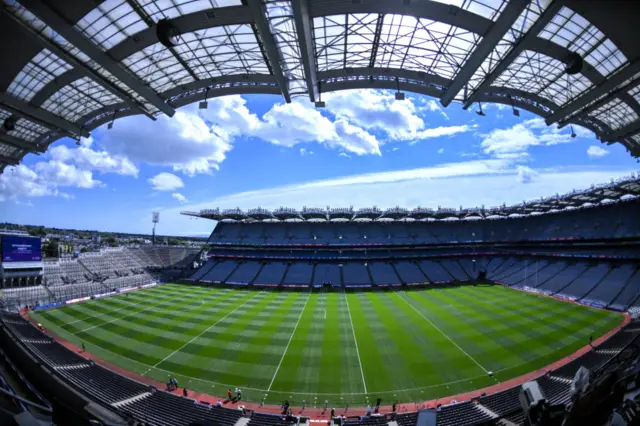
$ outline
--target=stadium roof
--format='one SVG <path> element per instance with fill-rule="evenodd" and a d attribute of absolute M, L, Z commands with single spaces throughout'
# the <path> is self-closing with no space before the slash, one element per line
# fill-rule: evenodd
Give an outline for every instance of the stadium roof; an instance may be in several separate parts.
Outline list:
<path fill-rule="evenodd" d="M 607 184 L 593 185 L 588 189 L 526 202 L 517 205 L 470 208 L 439 208 L 435 209 L 419 207 L 412 210 L 398 207 L 383 210 L 376 207 L 356 209 L 352 208 L 311 208 L 305 207 L 301 210 L 284 207 L 271 211 L 260 207 L 246 211 L 239 209 L 205 209 L 198 212 L 183 211 L 183 215 L 220 221 L 274 222 L 289 220 L 309 220 L 330 221 L 335 219 L 348 220 L 403 220 L 407 219 L 422 220 L 475 219 L 502 217 L 535 215 L 579 208 L 593 207 L 598 205 L 640 198 L 640 174 L 612 181 Z"/>
<path fill-rule="evenodd" d="M 640 46 L 636 39 L 640 2 L 619 1 L 593 2 L 574 0 L 97 0 L 2 0 L 0 15 L 1 50 L 0 85 L 0 169 L 19 162 L 27 152 L 44 152 L 53 141 L 65 136 L 80 138 L 99 126 L 127 115 L 144 114 L 152 120 L 160 114 L 173 115 L 176 107 L 221 95 L 258 93 L 281 94 L 287 102 L 299 95 L 320 102 L 322 92 L 356 88 L 381 88 L 420 93 L 439 98 L 443 105 L 461 101 L 467 109 L 475 103 L 496 102 L 531 111 L 551 123 L 580 125 L 593 130 L 604 143 L 621 142 L 633 156 L 640 157 Z"/>

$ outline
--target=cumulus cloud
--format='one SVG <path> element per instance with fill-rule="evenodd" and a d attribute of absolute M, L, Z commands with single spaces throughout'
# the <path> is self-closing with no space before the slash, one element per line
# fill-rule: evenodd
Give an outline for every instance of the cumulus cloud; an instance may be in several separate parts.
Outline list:
<path fill-rule="evenodd" d="M 309 150 L 306 148 L 300 148 L 299 152 L 301 156 L 305 156 L 312 155 L 315 153 L 313 151 Z"/>
<path fill-rule="evenodd" d="M 513 161 L 522 161 L 529 158 L 528 149 L 533 146 L 549 146 L 564 143 L 568 143 L 574 141 L 569 132 L 561 130 L 555 125 L 547 126 L 543 119 L 539 118 L 534 118 L 505 129 L 495 129 L 488 134 L 484 135 L 481 144 L 484 153 L 496 158 L 509 159 Z M 581 133 L 580 138 L 586 134 Z"/>
<path fill-rule="evenodd" d="M 188 199 L 183 195 L 180 193 L 173 193 L 170 195 L 181 203 L 184 204 L 184 203 L 188 203 Z"/>
<path fill-rule="evenodd" d="M 540 174 L 538 172 L 526 166 L 519 165 L 516 169 L 517 171 L 517 182 L 525 184 L 530 183 L 540 178 Z"/>
<path fill-rule="evenodd" d="M 135 162 L 143 162 L 156 165 L 166 165 L 172 167 L 174 171 L 181 171 L 188 175 L 193 175 L 197 173 L 209 173 L 218 168 L 220 163 L 226 158 L 226 154 L 232 147 L 228 135 L 233 129 L 211 128 L 204 119 L 193 112 L 188 111 L 179 111 L 171 118 L 161 115 L 156 122 L 149 122 L 146 117 L 125 117 L 117 121 L 112 130 L 103 133 L 100 143 L 109 153 L 126 157 Z"/>
<path fill-rule="evenodd" d="M 439 153 L 437 154 L 443 154 L 445 152 L 444 148 L 440 148 L 437 152 Z"/>
<path fill-rule="evenodd" d="M 593 145 L 587 149 L 587 155 L 591 158 L 601 158 L 611 153 L 607 150 L 599 146 Z"/>
<path fill-rule="evenodd" d="M 398 102 L 390 91 L 368 90 L 353 90 L 326 94 L 327 111 L 338 119 L 344 119 L 353 124 L 369 131 L 375 130 L 383 132 L 393 140 L 406 141 L 417 141 L 430 138 L 451 135 L 458 133 L 471 131 L 471 126 L 454 126 L 429 128 L 426 122 L 418 115 L 421 109 L 444 112 L 435 100 L 426 101 L 425 107 L 421 108 L 409 98 Z"/>
<path fill-rule="evenodd" d="M 165 172 L 162 172 L 153 177 L 148 179 L 148 183 L 152 186 L 152 189 L 159 191 L 173 191 L 180 188 L 184 187 L 184 183 L 181 178 L 173 174 Z"/>
<path fill-rule="evenodd" d="M 127 158 L 120 156 L 112 156 L 105 151 L 96 151 L 88 147 L 91 144 L 81 146 L 76 149 L 71 149 L 64 145 L 56 146 L 49 151 L 51 157 L 54 161 L 63 162 L 74 164 L 80 168 L 88 170 L 94 170 L 103 173 L 113 173 L 137 177 L 138 173 L 138 168 Z"/>

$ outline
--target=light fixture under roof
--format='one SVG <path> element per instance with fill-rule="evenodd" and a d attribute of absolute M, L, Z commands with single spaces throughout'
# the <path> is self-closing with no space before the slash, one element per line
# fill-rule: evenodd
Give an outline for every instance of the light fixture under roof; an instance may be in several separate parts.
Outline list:
<path fill-rule="evenodd" d="M 480 116 L 486 116 L 486 115 L 482 109 L 482 106 L 480 102 L 478 102 L 478 110 L 476 110 L 476 114 Z"/>

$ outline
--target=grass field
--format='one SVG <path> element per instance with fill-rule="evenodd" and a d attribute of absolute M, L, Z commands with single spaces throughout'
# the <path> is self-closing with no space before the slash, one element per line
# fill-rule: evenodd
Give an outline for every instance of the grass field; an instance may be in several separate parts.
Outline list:
<path fill-rule="evenodd" d="M 228 387 L 242 387 L 244 399 L 278 404 L 284 398 L 297 405 L 304 399 L 308 406 L 321 405 L 328 399 L 331 406 L 364 405 L 380 396 L 384 403 L 420 401 L 463 392 L 494 384 L 550 364 L 585 345 L 590 335 L 600 336 L 621 322 L 621 315 L 537 296 L 500 286 L 469 286 L 390 292 L 320 293 L 222 289 L 179 285 L 165 285 L 114 297 L 34 313 L 34 318 L 60 336 L 77 344 L 84 342 L 88 351 L 123 367 L 165 382 L 169 373 L 177 378 L 181 386 L 215 395 L 224 395 Z"/>

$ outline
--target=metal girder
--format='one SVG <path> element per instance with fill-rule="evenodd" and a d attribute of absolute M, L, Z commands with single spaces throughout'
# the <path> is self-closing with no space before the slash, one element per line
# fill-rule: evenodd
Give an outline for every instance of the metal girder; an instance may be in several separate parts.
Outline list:
<path fill-rule="evenodd" d="M 136 0 L 125 0 L 134 11 L 145 23 L 149 27 L 154 27 L 156 24 L 140 5 L 138 4 Z M 199 80 L 198 76 L 195 73 L 188 65 L 180 55 L 176 52 L 175 48 L 171 47 L 166 47 L 172 55 L 181 65 L 189 74 L 195 81 Z"/>
<path fill-rule="evenodd" d="M 459 71 L 452 82 L 444 93 L 440 101 L 443 106 L 448 106 L 462 88 L 470 79 L 490 54 L 498 43 L 512 26 L 530 2 L 530 0 L 514 0 L 509 2 L 499 17 L 482 39 L 464 65 Z"/>
<path fill-rule="evenodd" d="M 284 75 L 280 61 L 280 54 L 266 18 L 266 13 L 263 7 L 261 0 L 246 0 L 249 6 L 256 26 L 258 35 L 265 49 L 267 58 L 273 73 L 280 87 L 283 97 L 287 103 L 291 103 L 291 98 L 288 89 L 287 81 Z"/>
<path fill-rule="evenodd" d="M 59 129 L 68 134 L 89 137 L 89 132 L 85 129 L 79 127 L 46 110 L 36 107 L 13 96 L 7 93 L 0 93 L 0 104 L 11 113 L 35 122 L 51 129 Z"/>
<path fill-rule="evenodd" d="M 606 142 L 613 142 L 618 140 L 628 135 L 632 135 L 640 131 L 640 120 L 631 123 L 611 133 L 604 135 L 603 140 Z"/>
<path fill-rule="evenodd" d="M 3 163 L 7 165 L 16 165 L 18 164 L 20 160 L 15 158 L 9 157 L 2 155 L 0 155 L 0 163 Z"/>
<path fill-rule="evenodd" d="M 173 116 L 175 110 L 162 99 L 157 93 L 135 76 L 121 64 L 116 61 L 89 40 L 82 34 L 74 29 L 72 25 L 47 3 L 40 0 L 21 0 L 21 4 L 37 17 L 94 61 L 125 84 L 148 102 L 169 116 Z"/>
<path fill-rule="evenodd" d="M 95 71 L 59 47 L 54 43 L 45 37 L 35 31 L 11 13 L 4 14 L 12 19 L 28 36 L 41 46 L 52 52 L 58 57 L 72 66 L 81 76 L 89 78 L 104 88 L 104 89 L 128 103 L 131 107 L 136 109 L 141 113 L 154 118 L 126 92 L 118 87 Z"/>
<path fill-rule="evenodd" d="M 41 153 L 46 152 L 44 148 L 19 138 L 10 135 L 5 133 L 0 133 L 0 142 L 4 143 L 13 147 L 35 153 Z"/>
<path fill-rule="evenodd" d="M 311 102 L 318 101 L 318 88 L 317 69 L 313 44 L 313 36 L 309 12 L 308 0 L 292 0 L 292 5 L 298 41 L 300 47 L 301 57 L 305 73 L 307 88 Z"/>
<path fill-rule="evenodd" d="M 608 77 L 600 84 L 582 95 L 564 107 L 557 110 L 544 121 L 549 125 L 559 121 L 564 120 L 570 115 L 602 96 L 615 89 L 615 88 L 631 78 L 640 71 L 640 60 L 636 60 L 615 74 Z"/>
<path fill-rule="evenodd" d="M 524 36 L 513 46 L 511 50 L 494 69 L 482 82 L 463 104 L 466 110 L 471 104 L 475 102 L 477 95 L 487 91 L 492 84 L 527 47 L 527 45 L 537 38 L 538 33 L 549 23 L 561 8 L 561 4 L 558 0 L 554 0 L 547 8 Z"/>

